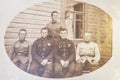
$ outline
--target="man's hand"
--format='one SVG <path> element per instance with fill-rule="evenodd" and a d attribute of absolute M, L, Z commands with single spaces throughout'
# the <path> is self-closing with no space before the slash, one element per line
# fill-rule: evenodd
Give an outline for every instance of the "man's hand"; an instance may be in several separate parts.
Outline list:
<path fill-rule="evenodd" d="M 84 63 L 85 63 L 86 59 L 87 58 L 81 57 L 81 62 Z"/>
<path fill-rule="evenodd" d="M 65 63 L 64 67 L 68 67 L 69 63 L 69 61 L 65 61 Z"/>
<path fill-rule="evenodd" d="M 48 63 L 48 59 L 44 59 L 41 63 L 42 65 L 46 65 Z"/>
<path fill-rule="evenodd" d="M 13 63 L 15 63 L 20 59 L 18 58 L 13 58 L 12 62 L 13 60 Z"/>
<path fill-rule="evenodd" d="M 80 58 L 76 58 L 76 62 L 79 63 L 81 63 L 81 59 Z"/>
<path fill-rule="evenodd" d="M 90 64 L 94 65 L 98 65 L 98 62 L 93 59 L 91 59 Z"/>
<path fill-rule="evenodd" d="M 87 60 L 86 59 L 82 57 L 80 58 L 76 58 L 76 62 L 79 63 L 83 63 Z"/>
<path fill-rule="evenodd" d="M 60 60 L 61 65 L 64 66 L 65 65 L 65 61 L 64 60 Z"/>
<path fill-rule="evenodd" d="M 20 56 L 19 58 L 22 63 L 24 64 L 28 62 L 28 57 L 24 57 Z"/>

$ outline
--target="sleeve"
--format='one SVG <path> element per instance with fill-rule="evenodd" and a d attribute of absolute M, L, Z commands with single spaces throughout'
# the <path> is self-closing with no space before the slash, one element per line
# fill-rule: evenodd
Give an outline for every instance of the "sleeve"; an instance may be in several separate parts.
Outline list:
<path fill-rule="evenodd" d="M 28 54 L 29 59 L 29 63 L 31 63 L 32 59 L 31 48 L 32 46 L 29 42 L 29 56 Z"/>
<path fill-rule="evenodd" d="M 29 50 L 29 55 L 28 56 L 29 62 L 27 67 L 27 71 L 29 71 L 31 65 L 32 59 L 31 49 L 31 45 L 32 44 L 28 43 L 29 47 L 28 46 Z"/>
<path fill-rule="evenodd" d="M 8 54 L 11 60 L 13 60 L 13 59 L 15 56 L 14 50 L 15 46 L 15 42 L 14 45 L 12 45 Z"/>
<path fill-rule="evenodd" d="M 71 61 L 75 61 L 75 47 L 72 41 L 70 43 L 71 45 L 69 49 L 70 51 L 70 55 L 68 59 L 68 61 L 73 62 Z"/>
<path fill-rule="evenodd" d="M 48 24 L 47 25 L 46 23 L 45 28 L 48 28 Z"/>
<path fill-rule="evenodd" d="M 50 23 L 49 23 L 47 24 L 46 24 L 45 28 L 47 28 L 50 34 Z"/>
<path fill-rule="evenodd" d="M 80 52 L 79 47 L 80 49 L 80 43 L 79 43 L 76 50 L 76 60 L 80 58 Z"/>
<path fill-rule="evenodd" d="M 44 27 L 48 29 L 48 38 L 51 38 L 52 36 L 52 32 L 50 23 L 49 23 Z"/>
<path fill-rule="evenodd" d="M 100 53 L 99 49 L 98 44 L 95 44 L 95 55 L 94 60 L 97 62 L 99 62 L 100 58 Z"/>
<path fill-rule="evenodd" d="M 32 46 L 32 52 L 31 50 L 32 55 L 32 59 L 39 63 L 41 63 L 43 59 L 42 60 L 41 56 L 39 56 L 38 51 L 37 43 L 38 45 L 37 41 L 35 41 Z"/>

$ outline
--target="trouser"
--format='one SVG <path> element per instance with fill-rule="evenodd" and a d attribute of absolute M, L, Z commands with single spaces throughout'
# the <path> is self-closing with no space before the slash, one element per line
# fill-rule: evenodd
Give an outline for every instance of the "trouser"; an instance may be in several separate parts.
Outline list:
<path fill-rule="evenodd" d="M 90 71 L 90 72 L 98 68 L 100 66 L 98 65 L 94 65 L 90 64 L 87 60 L 83 65 L 83 70 L 86 71 Z"/>
<path fill-rule="evenodd" d="M 47 64 L 44 66 L 34 61 L 32 61 L 31 66 L 29 71 L 30 73 L 35 75 L 44 77 L 48 78 L 52 77 L 53 71 L 53 64 L 51 63 L 52 64 Z"/>
<path fill-rule="evenodd" d="M 87 61 L 83 64 L 83 70 L 89 70 L 90 69 L 92 65 Z"/>
<path fill-rule="evenodd" d="M 59 62 L 56 62 L 54 65 L 55 70 L 54 68 L 55 76 L 55 78 L 63 78 L 70 77 L 74 76 L 75 67 L 75 63 L 74 62 L 70 63 L 68 67 L 64 68 L 62 66 Z"/>
<path fill-rule="evenodd" d="M 92 65 L 87 61 L 84 63 L 76 63 L 76 67 L 75 72 L 76 70 L 76 76 L 82 75 L 84 71 L 87 72 L 85 71 L 89 71 Z"/>
<path fill-rule="evenodd" d="M 25 71 L 27 71 L 28 63 L 29 62 L 25 63 L 20 62 L 22 61 L 18 61 L 14 63 L 16 64 L 15 65 L 21 69 Z"/>
<path fill-rule="evenodd" d="M 75 72 L 75 76 L 83 75 L 82 74 L 83 68 L 83 64 L 81 63 L 76 63 Z"/>

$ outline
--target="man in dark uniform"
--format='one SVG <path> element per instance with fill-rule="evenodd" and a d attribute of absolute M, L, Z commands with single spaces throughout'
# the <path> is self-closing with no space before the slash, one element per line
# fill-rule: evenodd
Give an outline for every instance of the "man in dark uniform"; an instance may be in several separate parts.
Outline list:
<path fill-rule="evenodd" d="M 19 35 L 19 40 L 15 42 L 12 48 L 10 53 L 11 59 L 15 64 L 17 66 L 21 69 L 25 71 L 28 71 L 30 66 L 31 59 L 30 46 L 29 42 L 25 40 L 27 33 L 28 32 L 24 29 L 21 29 L 19 32 L 18 37 Z"/>
<path fill-rule="evenodd" d="M 34 41 L 33 45 L 32 46 L 32 62 L 30 70 L 30 74 L 31 73 L 35 75 L 46 77 L 51 77 L 53 70 L 53 52 L 54 52 L 53 48 L 53 44 L 52 40 L 48 39 L 47 37 L 48 33 L 48 29 L 46 28 L 42 28 L 41 31 L 41 38 L 38 39 Z"/>
<path fill-rule="evenodd" d="M 53 11 L 51 14 L 51 17 L 52 21 L 46 25 L 46 29 L 47 28 L 49 32 L 48 36 L 51 38 L 54 38 L 59 39 L 59 33 L 61 26 L 61 24 L 57 21 L 58 17 L 58 12 L 57 11 Z"/>
<path fill-rule="evenodd" d="M 75 63 L 75 48 L 73 42 L 71 40 L 67 39 L 67 29 L 65 28 L 61 28 L 60 33 L 61 39 L 59 40 L 57 45 L 56 46 L 57 49 L 55 50 L 57 50 L 55 56 L 55 71 L 56 77 L 61 77 L 59 78 L 64 77 L 70 77 L 74 76 L 75 65 L 74 61 Z"/>

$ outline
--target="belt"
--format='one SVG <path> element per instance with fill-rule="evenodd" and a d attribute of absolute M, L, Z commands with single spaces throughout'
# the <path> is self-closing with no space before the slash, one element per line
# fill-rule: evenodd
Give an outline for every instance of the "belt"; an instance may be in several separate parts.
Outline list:
<path fill-rule="evenodd" d="M 95 55 L 90 55 L 86 54 L 88 55 L 79 55 L 82 57 L 86 56 L 91 57 L 95 57 Z"/>
<path fill-rule="evenodd" d="M 16 53 L 17 56 L 27 56 L 28 53 Z"/>

